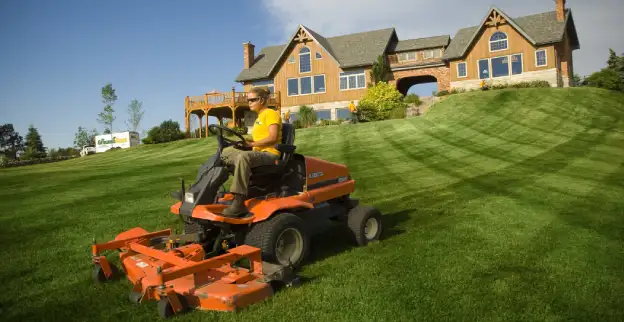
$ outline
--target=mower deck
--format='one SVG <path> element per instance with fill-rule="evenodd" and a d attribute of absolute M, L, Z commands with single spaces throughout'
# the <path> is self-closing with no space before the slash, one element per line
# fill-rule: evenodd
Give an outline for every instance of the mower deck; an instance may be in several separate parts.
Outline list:
<path fill-rule="evenodd" d="M 260 249 L 245 245 L 229 249 L 225 254 L 206 259 L 202 246 L 196 243 L 192 243 L 175 247 L 185 241 L 192 241 L 199 236 L 187 235 L 171 235 L 171 229 L 150 233 L 141 228 L 135 228 L 118 235 L 113 241 L 102 244 L 94 244 L 92 248 L 94 268 L 93 277 L 99 283 L 113 278 L 116 270 L 101 253 L 107 250 L 120 250 L 120 259 L 128 280 L 134 285 L 129 298 L 137 303 L 157 299 L 159 315 L 166 318 L 191 308 L 203 310 L 234 311 L 264 300 L 274 294 L 275 283 L 289 285 L 298 281 L 289 268 L 262 262 Z"/>

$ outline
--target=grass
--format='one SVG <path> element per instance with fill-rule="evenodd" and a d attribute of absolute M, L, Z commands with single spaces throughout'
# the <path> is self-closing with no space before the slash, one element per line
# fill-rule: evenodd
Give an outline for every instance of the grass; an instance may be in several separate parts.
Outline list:
<path fill-rule="evenodd" d="M 453 95 L 419 118 L 298 130 L 296 142 L 300 152 L 349 165 L 357 182 L 356 197 L 383 210 L 386 230 L 382 241 L 363 248 L 352 248 L 341 229 L 333 229 L 314 241 L 311 260 L 301 274 L 308 280 L 302 288 L 286 290 L 262 303 L 236 313 L 194 312 L 177 318 L 182 321 L 216 320 L 409 321 L 620 321 L 624 320 L 624 162 L 624 95 L 595 88 L 504 90 Z M 149 230 L 182 226 L 169 211 L 169 192 L 178 188 L 178 176 L 193 180 L 198 166 L 214 152 L 214 140 L 205 138 L 119 151 L 58 163 L 0 170 L 1 242 L 0 281 L 4 288 L 0 296 L 0 312 L 5 320 L 113 320 L 150 321 L 158 319 L 154 304 L 134 305 L 127 300 L 130 285 L 125 281 L 99 286 L 90 282 L 90 239 L 109 240 L 122 231 L 139 225 Z"/>

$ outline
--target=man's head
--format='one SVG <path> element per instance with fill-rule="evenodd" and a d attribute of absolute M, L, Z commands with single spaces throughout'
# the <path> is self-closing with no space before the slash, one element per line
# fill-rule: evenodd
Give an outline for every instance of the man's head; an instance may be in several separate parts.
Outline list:
<path fill-rule="evenodd" d="M 265 87 L 253 87 L 247 94 L 247 98 L 249 106 L 252 111 L 256 112 L 266 107 L 270 96 L 270 91 Z"/>

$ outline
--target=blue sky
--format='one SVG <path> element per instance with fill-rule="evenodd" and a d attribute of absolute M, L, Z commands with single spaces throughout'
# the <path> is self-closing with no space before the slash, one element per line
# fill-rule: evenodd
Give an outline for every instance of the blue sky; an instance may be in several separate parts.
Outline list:
<path fill-rule="evenodd" d="M 23 137 L 31 123 L 40 131 L 45 146 L 51 148 L 71 146 L 78 126 L 96 129 L 101 133 L 105 127 L 96 121 L 98 113 L 102 111 L 101 87 L 110 82 L 116 90 L 117 96 L 114 130 L 122 130 L 127 119 L 127 106 L 133 98 L 144 102 L 145 116 L 141 123 L 141 130 L 147 130 L 165 120 L 172 119 L 184 126 L 184 96 L 199 95 L 214 89 L 222 91 L 243 88 L 233 80 L 243 67 L 242 42 L 251 41 L 256 47 L 257 53 L 263 46 L 283 43 L 294 30 L 293 26 L 301 23 L 328 37 L 340 34 L 394 26 L 401 39 L 448 34 L 453 36 L 457 29 L 479 23 L 491 4 L 495 4 L 512 16 L 554 10 L 554 1 L 526 0 L 524 6 L 510 0 L 483 0 L 437 2 L 413 0 L 388 0 L 365 2 L 347 0 L 340 2 L 325 0 L 316 2 L 292 0 L 234 1 L 155 1 L 3 0 L 0 6 L 0 123 L 12 123 Z M 586 1 L 575 0 L 567 3 L 573 8 L 582 48 L 574 59 L 582 74 L 596 70 L 605 64 L 608 46 L 624 53 L 621 35 L 609 28 L 620 21 L 615 12 L 622 12 L 624 2 L 616 0 L 597 1 L 602 5 L 589 7 Z M 415 91 L 422 95 L 430 95 L 435 86 L 424 86 Z M 440 24 L 441 13 L 447 16 L 452 23 Z"/>

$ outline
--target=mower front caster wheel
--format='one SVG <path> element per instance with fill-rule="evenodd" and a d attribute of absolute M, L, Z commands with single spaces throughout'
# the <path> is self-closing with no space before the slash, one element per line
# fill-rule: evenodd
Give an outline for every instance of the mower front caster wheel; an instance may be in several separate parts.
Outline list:
<path fill-rule="evenodd" d="M 183 309 L 179 312 L 175 312 L 172 306 L 167 297 L 162 297 L 157 303 L 157 309 L 159 316 L 165 319 L 172 317 L 176 314 L 183 313 L 188 310 L 188 305 L 184 296 L 178 294 L 177 298 L 178 298 Z"/>
<path fill-rule="evenodd" d="M 116 266 L 111 263 L 109 263 L 111 270 L 112 274 L 110 277 L 106 277 L 106 275 L 101 265 L 97 264 L 93 267 L 92 272 L 92 278 L 95 283 L 103 283 L 109 280 L 115 279 L 118 275 L 119 274 L 119 270 Z"/>
<path fill-rule="evenodd" d="M 382 231 L 382 223 L 381 214 L 375 207 L 362 205 L 359 205 L 349 211 L 348 218 L 348 225 L 358 246 L 364 246 L 371 242 L 379 239 Z"/>

